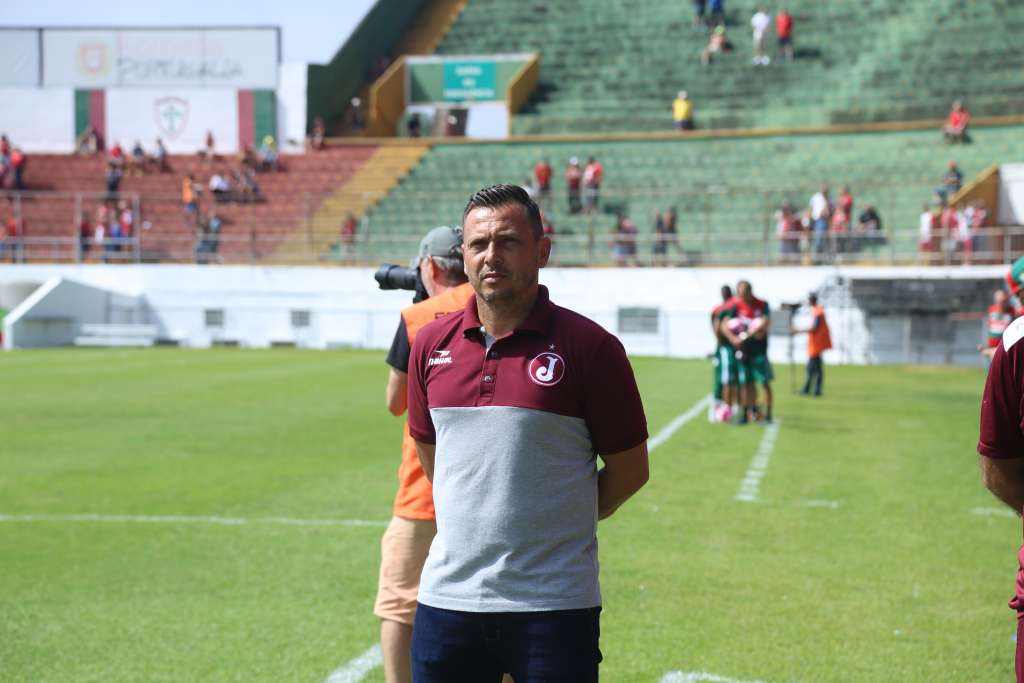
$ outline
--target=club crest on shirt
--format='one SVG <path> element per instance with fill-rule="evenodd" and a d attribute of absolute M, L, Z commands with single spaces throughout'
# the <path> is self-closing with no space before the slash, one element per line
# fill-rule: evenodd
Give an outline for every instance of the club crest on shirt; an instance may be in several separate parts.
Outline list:
<path fill-rule="evenodd" d="M 560 355 L 550 352 L 544 352 L 534 357 L 528 364 L 528 373 L 531 380 L 535 383 L 542 386 L 552 386 L 560 382 L 564 375 L 566 363 Z"/>
<path fill-rule="evenodd" d="M 445 349 L 443 350 L 437 350 L 433 351 L 427 363 L 428 367 L 433 366 L 450 364 L 454 361 L 450 351 Z"/>

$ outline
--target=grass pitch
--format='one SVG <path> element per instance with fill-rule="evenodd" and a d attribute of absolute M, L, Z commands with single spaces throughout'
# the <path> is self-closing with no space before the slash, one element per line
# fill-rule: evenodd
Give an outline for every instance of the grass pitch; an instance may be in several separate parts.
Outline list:
<path fill-rule="evenodd" d="M 49 351 L 0 354 L 0 514 L 57 516 L 0 521 L 0 681 L 321 681 L 378 640 L 373 614 L 381 526 L 305 526 L 268 522 L 268 518 L 387 521 L 396 482 L 401 423 L 382 404 L 386 370 L 381 352 L 139 350 L 135 351 Z M 659 681 L 668 671 L 704 671 L 731 679 L 772 683 L 851 681 L 983 682 L 1012 680 L 1014 615 L 1004 606 L 1012 591 L 1020 521 L 970 512 L 999 506 L 980 485 L 974 451 L 983 370 L 894 367 L 826 367 L 826 397 L 816 400 L 791 396 L 785 371 L 776 386 L 781 428 L 755 504 L 734 500 L 764 434 L 764 428 L 709 425 L 701 415 L 652 454 L 652 482 L 601 528 L 603 681 Z M 652 435 L 708 391 L 711 370 L 704 361 L 634 359 Z M 71 520 L 59 516 L 89 514 L 145 517 L 184 516 L 244 519 L 246 523 Z M 364 680 L 383 681 L 379 667 Z"/>

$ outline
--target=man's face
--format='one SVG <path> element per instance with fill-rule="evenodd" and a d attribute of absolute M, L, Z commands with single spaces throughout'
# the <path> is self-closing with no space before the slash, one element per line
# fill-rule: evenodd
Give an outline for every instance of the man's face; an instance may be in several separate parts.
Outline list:
<path fill-rule="evenodd" d="M 752 292 L 750 285 L 742 281 L 737 287 L 737 293 L 740 298 L 746 302 L 749 303 L 753 301 L 753 297 Z"/>
<path fill-rule="evenodd" d="M 995 291 L 994 299 L 994 303 L 1001 307 L 1006 307 L 1008 300 L 1007 294 L 1001 290 Z"/>
<path fill-rule="evenodd" d="M 463 248 L 465 271 L 476 293 L 487 303 L 514 300 L 526 293 L 538 282 L 538 270 L 546 265 L 550 254 L 550 240 L 546 237 L 536 239 L 525 208 L 517 204 L 508 204 L 494 208 L 475 208 L 465 218 Z"/>

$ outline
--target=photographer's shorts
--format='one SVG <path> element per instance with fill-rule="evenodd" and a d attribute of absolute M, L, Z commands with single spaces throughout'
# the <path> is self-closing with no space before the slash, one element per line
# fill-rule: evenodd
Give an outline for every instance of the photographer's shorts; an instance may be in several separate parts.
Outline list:
<path fill-rule="evenodd" d="M 380 618 L 410 625 L 414 622 L 420 577 L 431 543 L 436 533 L 436 522 L 432 520 L 413 520 L 395 516 L 391 520 L 381 541 L 381 563 L 377 596 L 373 613 Z"/>

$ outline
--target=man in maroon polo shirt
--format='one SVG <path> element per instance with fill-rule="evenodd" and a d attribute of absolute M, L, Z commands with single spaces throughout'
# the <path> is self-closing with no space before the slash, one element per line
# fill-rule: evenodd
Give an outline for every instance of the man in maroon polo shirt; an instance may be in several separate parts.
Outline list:
<path fill-rule="evenodd" d="M 1024 507 L 1024 407 L 1024 319 L 1018 319 L 1007 328 L 993 356 L 982 400 L 978 451 L 984 486 L 1021 516 Z M 1015 594 L 1008 605 L 1018 613 L 1016 657 L 1016 676 L 1018 683 L 1024 683 L 1024 546 L 1018 554 L 1019 568 Z"/>
<path fill-rule="evenodd" d="M 596 527 L 648 481 L 646 420 L 631 368 L 619 341 L 592 321 L 550 302 L 546 288 L 538 285 L 538 272 L 550 256 L 550 242 L 543 234 L 539 208 L 519 186 L 497 185 L 473 194 L 464 213 L 463 261 L 475 294 L 462 312 L 449 314 L 422 328 L 412 347 L 408 380 L 408 424 L 426 475 L 432 480 L 438 529 L 422 573 L 413 636 L 413 679 L 418 683 L 496 683 L 507 670 L 517 683 L 598 681 L 600 604 Z"/>

